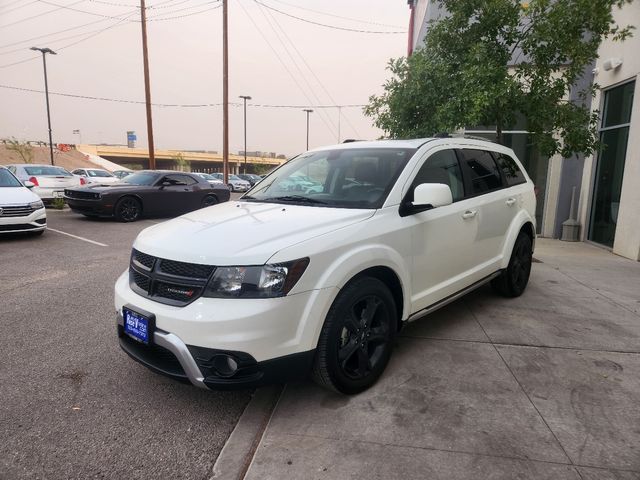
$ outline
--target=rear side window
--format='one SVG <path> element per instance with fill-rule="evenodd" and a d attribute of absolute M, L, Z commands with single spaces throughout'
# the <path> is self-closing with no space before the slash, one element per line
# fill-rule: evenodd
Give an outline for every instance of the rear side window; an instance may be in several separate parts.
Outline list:
<path fill-rule="evenodd" d="M 464 167 L 468 173 L 471 190 L 469 195 L 478 195 L 502 188 L 502 180 L 500 171 L 491 153 L 487 151 L 468 149 L 459 150 Z"/>
<path fill-rule="evenodd" d="M 454 150 L 442 150 L 431 155 L 420 168 L 412 184 L 409 201 L 413 201 L 413 192 L 415 187 L 423 183 L 440 183 L 448 185 L 451 189 L 453 201 L 458 201 L 464 197 L 464 189 L 461 170 Z"/>
<path fill-rule="evenodd" d="M 39 176 L 72 176 L 69 172 L 64 169 L 60 167 L 50 166 L 39 166 L 35 167 L 24 167 L 24 169 L 28 175 Z"/>
<path fill-rule="evenodd" d="M 503 174 L 508 186 L 512 186 L 524 183 L 526 183 L 526 179 L 523 173 L 518 166 L 513 158 L 508 155 L 494 152 L 494 156 L 499 167 Z"/>

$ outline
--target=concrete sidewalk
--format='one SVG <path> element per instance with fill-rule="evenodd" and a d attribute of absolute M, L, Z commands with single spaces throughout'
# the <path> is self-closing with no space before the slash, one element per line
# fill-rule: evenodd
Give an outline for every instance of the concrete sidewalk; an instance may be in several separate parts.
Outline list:
<path fill-rule="evenodd" d="M 253 454 L 245 479 L 410 479 L 599 479 L 640 479 L 640 263 L 619 258 L 597 247 L 539 239 L 530 284 L 522 298 L 504 300 L 485 287 L 403 330 L 392 359 L 382 379 L 369 391 L 350 397 L 333 394 L 308 383 L 287 385 Z"/>

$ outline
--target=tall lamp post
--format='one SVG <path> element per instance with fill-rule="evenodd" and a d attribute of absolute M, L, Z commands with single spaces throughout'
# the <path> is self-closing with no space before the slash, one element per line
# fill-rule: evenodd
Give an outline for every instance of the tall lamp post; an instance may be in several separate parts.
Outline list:
<path fill-rule="evenodd" d="M 310 149 L 309 148 L 309 115 L 314 111 L 311 109 L 303 109 L 304 112 L 306 112 L 306 150 Z"/>
<path fill-rule="evenodd" d="M 48 48 L 31 47 L 30 49 L 34 51 L 38 51 L 42 53 L 44 73 L 45 89 L 46 103 L 48 126 L 49 139 L 50 153 L 50 159 L 51 165 L 54 165 L 53 145 L 52 138 L 52 134 L 50 114 L 49 96 L 48 89 L 48 83 L 46 63 L 46 54 L 48 53 L 56 56 L 56 52 Z"/>
<path fill-rule="evenodd" d="M 247 100 L 251 100 L 253 98 L 250 96 L 244 96 L 242 94 L 239 98 L 243 99 L 244 103 L 244 174 L 247 174 Z"/>

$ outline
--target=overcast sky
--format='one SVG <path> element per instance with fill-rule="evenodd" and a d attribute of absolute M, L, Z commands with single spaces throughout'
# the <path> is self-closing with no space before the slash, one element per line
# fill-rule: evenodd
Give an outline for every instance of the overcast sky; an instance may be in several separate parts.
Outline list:
<path fill-rule="evenodd" d="M 388 73 L 385 68 L 388 60 L 406 54 L 407 34 L 360 33 L 306 23 L 269 9 L 265 5 L 310 21 L 347 29 L 394 32 L 407 30 L 409 12 L 406 0 L 258 0 L 229 0 L 230 44 L 230 100 L 240 102 L 238 95 L 252 95 L 251 103 L 300 106 L 365 104 L 372 93 L 379 93 Z M 47 57 L 50 92 L 139 101 L 144 101 L 140 22 L 135 0 L 0 0 L 0 84 L 43 91 L 42 61 L 29 47 L 50 47 L 59 54 Z M 220 2 L 208 0 L 147 0 L 152 102 L 166 104 L 208 104 L 222 101 L 222 43 Z M 126 143 L 126 130 L 136 130 L 139 145 L 146 146 L 145 105 L 78 99 L 52 95 L 51 102 L 54 143 L 79 143 L 72 130 L 81 129 L 83 143 Z M 155 148 L 222 150 L 222 107 L 171 107 L 153 106 Z M 299 108 L 248 107 L 248 150 L 274 151 L 290 155 L 305 149 L 305 113 Z M 43 141 L 47 138 L 44 94 L 0 88 L 0 136 Z M 317 109 L 311 114 L 310 147 L 338 143 L 338 109 Z M 341 138 L 371 139 L 381 135 L 359 108 L 342 108 Z M 230 152 L 243 149 L 242 107 L 230 107 Z"/>

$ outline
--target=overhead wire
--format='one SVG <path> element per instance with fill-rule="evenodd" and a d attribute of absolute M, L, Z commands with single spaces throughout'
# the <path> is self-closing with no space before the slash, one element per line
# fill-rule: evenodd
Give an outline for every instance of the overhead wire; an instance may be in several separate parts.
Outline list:
<path fill-rule="evenodd" d="M 271 0 L 278 3 L 302 10 L 330 17 L 351 21 L 366 24 L 396 28 L 405 28 L 401 26 L 383 23 L 358 19 L 351 17 L 342 16 L 329 13 L 304 7 L 294 4 L 280 0 Z"/>
<path fill-rule="evenodd" d="M 274 33 L 278 41 L 279 41 L 294 67 L 298 72 L 302 80 L 305 84 L 316 103 L 321 103 L 319 96 L 316 94 L 315 90 L 307 78 L 305 74 L 299 65 L 298 62 L 283 39 L 281 38 L 280 34 L 272 24 L 271 21 L 263 11 L 258 7 L 259 12 L 263 15 L 267 23 Z M 329 116 L 325 116 L 325 112 L 318 112 L 318 114 L 329 130 L 332 135 L 337 135 L 337 126 Z"/>
<path fill-rule="evenodd" d="M 309 71 L 315 79 L 318 84 L 333 104 L 338 104 L 314 70 L 309 64 L 302 53 L 300 51 L 282 26 L 274 16 L 267 10 L 269 15 L 293 48 Z M 351 122 L 348 117 L 344 116 L 345 119 L 358 138 L 360 135 L 356 127 Z M 340 138 L 339 123 L 337 127 L 338 135 Z M 338 116 L 342 115 L 340 109 L 338 109 Z"/>
<path fill-rule="evenodd" d="M 21 9 L 30 5 L 34 3 L 37 3 L 37 0 L 33 0 L 31 1 L 23 4 L 13 8 L 9 10 L 5 10 L 1 12 L 4 16 L 5 15 L 11 12 Z M 7 5 L 1 6 L 0 5 L 0 9 L 5 8 L 17 2 L 13 2 Z"/>
<path fill-rule="evenodd" d="M 351 108 L 360 108 L 364 106 L 363 104 L 327 105 L 311 105 L 307 104 L 301 105 L 293 104 L 275 104 L 253 103 L 248 103 L 247 106 L 262 108 L 282 108 L 299 109 L 309 107 L 316 109 Z M 146 104 L 142 101 L 85 95 L 73 94 L 49 91 L 49 95 L 59 96 L 79 99 L 130 104 Z M 176 103 L 172 104 L 166 103 L 152 103 L 152 106 L 161 107 L 197 108 L 222 106 L 222 103 L 181 104 Z M 0 88 L 26 92 L 44 94 L 45 90 L 34 89 L 0 84 Z M 230 105 L 236 107 L 242 107 L 244 103 L 238 102 L 229 102 Z"/>
<path fill-rule="evenodd" d="M 301 17 L 297 16 L 268 5 L 264 3 L 259 0 L 253 0 L 254 2 L 259 4 L 265 7 L 282 15 L 296 19 L 300 21 L 331 29 L 353 32 L 359 33 L 374 34 L 406 34 L 408 31 L 391 31 L 371 30 L 357 29 L 326 24 Z"/>
<path fill-rule="evenodd" d="M 10 23 L 4 25 L 0 25 L 0 28 L 6 28 L 10 26 L 16 25 L 48 14 L 63 9 L 68 8 L 73 5 L 78 5 L 76 4 L 82 3 L 87 0 L 77 0 L 68 6 L 60 5 L 55 5 L 58 7 L 51 10 L 46 11 L 38 14 L 23 18 Z M 42 2 L 44 0 L 35 0 L 38 2 Z"/>

